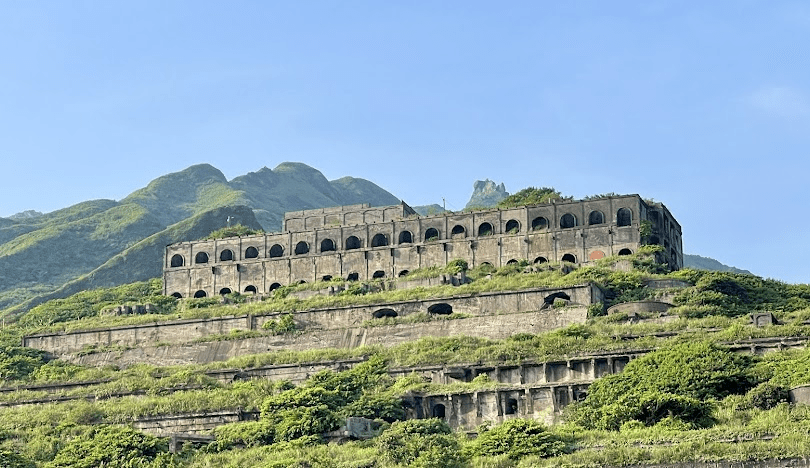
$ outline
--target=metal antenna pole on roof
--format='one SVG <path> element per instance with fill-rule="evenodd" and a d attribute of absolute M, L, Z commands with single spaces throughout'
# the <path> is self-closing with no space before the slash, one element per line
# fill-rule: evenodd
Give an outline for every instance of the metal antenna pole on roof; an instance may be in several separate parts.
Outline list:
<path fill-rule="evenodd" d="M 446 211 L 446 201 L 444 197 L 442 197 L 443 203 L 443 210 Z"/>

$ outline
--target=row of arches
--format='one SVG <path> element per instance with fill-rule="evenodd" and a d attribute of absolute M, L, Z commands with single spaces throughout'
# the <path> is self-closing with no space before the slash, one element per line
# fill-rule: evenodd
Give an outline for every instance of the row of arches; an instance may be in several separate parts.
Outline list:
<path fill-rule="evenodd" d="M 562 262 L 576 263 L 577 259 L 575 255 L 570 253 L 566 253 L 561 258 Z M 384 270 L 377 270 L 371 275 L 371 279 L 383 279 L 387 276 Z M 600 251 L 593 251 L 590 256 L 590 260 L 595 260 L 604 257 L 604 253 Z M 347 275 L 346 281 L 359 281 L 359 273 L 354 272 Z M 247 285 L 243 292 L 255 294 L 259 291 L 254 285 Z M 548 263 L 549 261 L 546 257 L 540 256 L 533 260 L 533 264 L 539 264 Z M 207 297 L 207 293 L 203 290 L 197 290 L 192 297 L 196 298 L 202 298 Z M 632 251 L 625 247 L 618 252 L 619 256 L 631 255 Z M 269 293 L 281 287 L 281 283 L 273 282 L 268 289 Z M 231 294 L 233 291 L 228 287 L 220 289 L 219 294 L 222 295 Z M 520 264 L 518 259 L 511 259 L 505 264 L 510 265 Z M 321 281 L 329 281 L 334 278 L 330 275 L 325 275 L 321 277 Z M 409 270 L 402 270 L 396 276 L 403 277 L 409 273 Z M 176 292 L 170 295 L 177 298 L 183 298 L 182 293 Z M 301 284 L 306 283 L 306 280 L 299 280 L 294 284 Z M 493 266 L 490 262 L 483 262 L 482 265 L 486 265 Z M 444 312 L 430 311 L 434 313 L 442 314 Z"/>
<path fill-rule="evenodd" d="M 627 208 L 622 208 L 617 211 L 616 218 L 616 225 L 620 227 L 632 225 L 632 212 Z M 572 228 L 578 226 L 579 224 L 577 217 L 569 212 L 561 216 L 559 226 L 563 229 Z M 605 224 L 605 215 L 600 211 L 590 211 L 588 218 L 588 225 L 598 225 Z M 539 224 L 547 226 L 547 220 L 543 219 L 537 220 Z M 535 225 L 533 221 L 533 230 Z"/>
<path fill-rule="evenodd" d="M 617 226 L 629 226 L 632 222 L 632 212 L 626 208 L 622 208 L 617 211 Z M 559 226 L 564 229 L 576 227 L 579 223 L 575 215 L 566 212 L 560 219 Z M 387 246 L 390 244 L 388 236 L 382 233 L 378 233 L 371 238 L 370 247 L 374 248 Z M 352 235 L 345 240 L 344 250 L 353 250 L 363 248 L 363 242 L 359 237 Z M 601 211 L 592 211 L 588 217 L 588 225 L 594 225 L 605 224 L 605 218 Z M 479 237 L 494 235 L 495 231 L 491 223 L 483 222 L 478 226 L 477 233 Z M 532 231 L 548 229 L 550 224 L 546 218 L 541 216 L 534 219 L 531 224 Z M 326 252 L 337 251 L 337 244 L 333 239 L 327 238 L 320 242 L 320 253 Z M 522 228 L 519 221 L 512 219 L 505 224 L 507 234 L 519 234 Z M 300 240 L 294 248 L 294 255 L 301 255 L 308 254 L 311 250 L 309 243 Z M 441 235 L 437 228 L 430 228 L 425 231 L 424 242 L 437 241 Z M 269 258 L 284 257 L 284 246 L 275 243 L 269 250 Z M 401 232 L 398 237 L 398 244 L 404 244 L 413 243 L 414 235 L 408 230 Z M 463 225 L 455 225 L 451 230 L 451 238 L 466 237 L 467 231 Z M 219 257 L 219 261 L 233 261 L 235 257 L 234 252 L 229 249 L 221 250 Z M 170 267 L 183 267 L 185 263 L 183 256 L 176 253 L 170 260 Z M 245 251 L 244 258 L 251 259 L 259 257 L 259 250 L 253 246 L 249 246 Z M 205 252 L 200 252 L 195 255 L 195 264 L 204 264 L 210 261 L 209 255 Z"/>
<path fill-rule="evenodd" d="M 573 263 L 576 263 L 576 256 L 567 252 L 561 257 L 561 261 Z M 589 260 L 595 260 L 605 257 L 604 252 L 596 250 L 589 255 Z M 182 256 L 176 254 L 172 259 L 172 266 L 182 266 Z M 386 276 L 384 271 L 380 270 L 372 273 L 372 279 L 380 279 Z M 207 262 L 207 254 L 202 252 L 197 254 L 198 263 L 203 263 Z M 539 256 L 532 262 L 536 264 L 549 262 L 547 257 Z M 633 254 L 630 249 L 624 248 L 619 251 L 617 254 L 621 256 Z M 359 274 L 355 273 L 350 273 L 347 278 L 348 281 L 355 281 L 359 279 Z M 397 276 L 401 277 L 405 276 L 410 272 L 407 270 L 401 270 Z M 507 265 L 517 264 L 519 260 L 511 259 L 507 263 Z M 332 279 L 331 275 L 327 275 L 322 278 L 323 281 L 328 281 Z M 205 260 L 201 262 L 199 260 L 201 255 L 205 255 Z M 488 262 L 483 262 L 482 264 L 493 266 Z M 179 262 L 177 260 L 179 256 Z"/>

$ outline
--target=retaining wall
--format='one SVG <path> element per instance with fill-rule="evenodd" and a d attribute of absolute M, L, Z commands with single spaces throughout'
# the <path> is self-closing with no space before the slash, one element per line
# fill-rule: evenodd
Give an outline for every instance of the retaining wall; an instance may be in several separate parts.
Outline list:
<path fill-rule="evenodd" d="M 135 348 L 77 356 L 70 354 L 62 355 L 64 359 L 86 365 L 97 366 L 112 364 L 123 367 L 138 363 L 147 363 L 160 366 L 211 362 L 227 360 L 238 356 L 279 351 L 299 351 L 330 348 L 347 349 L 368 345 L 391 346 L 425 337 L 468 336 L 502 339 L 517 333 L 529 333 L 536 334 L 564 327 L 576 323 L 585 323 L 587 316 L 587 307 L 577 306 L 559 309 L 549 308 L 541 311 L 443 320 L 437 319 L 429 322 L 383 326 L 357 327 L 322 330 L 307 330 L 298 334 L 278 335 L 244 339 L 170 345 L 141 345 Z"/>
<path fill-rule="evenodd" d="M 565 288 L 484 293 L 475 295 L 459 295 L 448 298 L 322 309 L 286 312 L 293 314 L 297 328 L 309 331 L 341 329 L 361 326 L 366 321 L 374 318 L 375 311 L 385 308 L 394 310 L 399 317 L 406 317 L 412 314 L 427 312 L 428 308 L 436 304 L 449 304 L 453 311 L 475 316 L 534 311 L 542 308 L 546 297 L 555 292 L 563 292 L 569 295 L 573 303 L 588 305 L 603 300 L 603 293 L 598 287 L 589 284 Z M 266 321 L 277 319 L 283 312 L 264 315 L 229 316 L 207 319 L 195 319 L 158 322 L 151 324 L 125 326 L 73 332 L 30 335 L 22 339 L 23 346 L 39 349 L 58 356 L 76 352 L 90 346 L 139 346 L 158 343 L 162 345 L 185 343 L 212 335 L 226 334 L 234 330 L 259 330 Z M 337 339 L 333 336 L 327 339 L 335 345 L 330 347 L 353 347 L 352 340 Z M 284 338 L 270 340 L 275 343 Z M 562 320 L 566 324 L 574 322 Z M 545 331 L 552 328 L 539 329 Z"/>

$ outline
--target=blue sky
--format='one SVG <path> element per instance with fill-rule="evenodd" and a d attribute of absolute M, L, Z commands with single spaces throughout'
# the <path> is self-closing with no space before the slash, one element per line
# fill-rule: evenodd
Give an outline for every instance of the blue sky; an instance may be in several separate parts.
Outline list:
<path fill-rule="evenodd" d="M 369 179 L 412 205 L 447 202 L 448 209 L 464 208 L 476 179 L 493 179 L 514 192 L 527 186 L 552 186 L 575 197 L 604 192 L 635 193 L 664 202 L 683 226 L 685 251 L 790 282 L 810 282 L 810 262 L 805 261 L 810 221 L 806 200 L 810 127 L 810 3 L 802 1 L 625 2 L 329 1 L 295 2 L 123 1 L 0 2 L 0 149 L 4 175 L 0 190 L 0 217 L 29 209 L 47 212 L 94 198 L 120 199 L 159 176 L 207 161 L 231 178 L 285 161 L 300 161 L 319 169 L 329 180 L 349 175 Z"/>

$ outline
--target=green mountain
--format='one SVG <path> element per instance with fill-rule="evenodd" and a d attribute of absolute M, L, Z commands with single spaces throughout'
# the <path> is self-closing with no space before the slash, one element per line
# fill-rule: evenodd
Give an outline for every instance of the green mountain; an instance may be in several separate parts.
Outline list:
<path fill-rule="evenodd" d="M 684 254 L 684 266 L 688 268 L 737 273 L 747 274 L 752 275 L 750 271 L 741 269 L 726 265 L 714 259 L 697 255 Z"/>
<path fill-rule="evenodd" d="M 361 203 L 390 206 L 400 200 L 370 181 L 349 177 L 330 182 L 317 170 L 300 163 L 282 163 L 274 169 L 263 168 L 228 181 L 221 171 L 209 164 L 200 164 L 158 178 L 121 200 L 92 200 L 46 214 L 27 211 L 0 221 L 0 314 L 16 313 L 46 300 L 65 296 L 81 289 L 120 284 L 161 276 L 164 245 L 184 240 L 198 239 L 226 225 L 230 215 L 253 229 L 280 230 L 284 212 L 306 209 Z"/>

